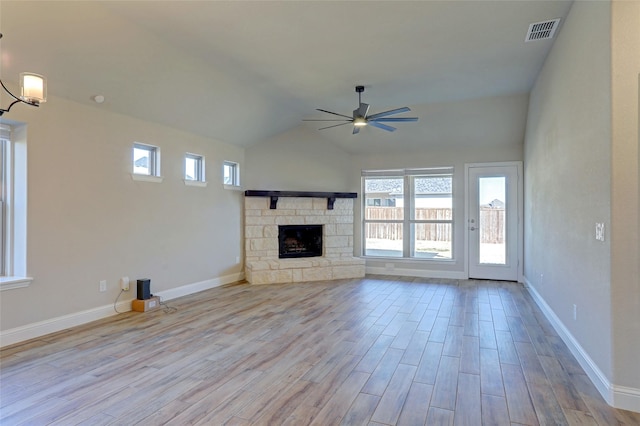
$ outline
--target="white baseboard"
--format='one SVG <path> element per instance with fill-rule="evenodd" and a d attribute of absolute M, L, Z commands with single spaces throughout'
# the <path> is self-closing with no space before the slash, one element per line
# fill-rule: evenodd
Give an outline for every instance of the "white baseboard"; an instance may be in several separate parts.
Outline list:
<path fill-rule="evenodd" d="M 114 304 L 111 304 L 50 319 L 3 331 L 0 334 L 0 347 L 10 345 L 49 334 L 80 325 L 115 315 Z M 116 306 L 119 312 L 126 312 L 131 310 L 131 299 L 119 302 Z"/>
<path fill-rule="evenodd" d="M 156 293 L 153 294 L 160 297 L 162 301 L 169 300 L 188 295 L 213 288 L 227 284 L 239 281 L 244 279 L 244 272 L 240 272 L 221 277 L 190 284 Z"/>
<path fill-rule="evenodd" d="M 528 291 L 536 303 L 562 339 L 606 402 L 613 407 L 633 411 L 640 412 L 640 389 L 625 387 L 612 384 L 609 380 L 578 342 L 543 298 L 531 284 L 525 276 L 524 279 L 525 286 Z"/>
<path fill-rule="evenodd" d="M 384 267 L 365 266 L 365 274 L 396 276 L 406 276 L 423 278 L 448 279 L 466 279 L 467 275 L 462 271 L 440 271 L 416 269 L 398 268 L 388 269 Z"/>
<path fill-rule="evenodd" d="M 610 404 L 617 408 L 638 412 L 640 413 L 640 389 L 621 386 L 616 385 L 612 385 L 611 388 L 613 404 Z"/>
<path fill-rule="evenodd" d="M 63 330 L 115 315 L 119 313 L 131 311 L 131 301 L 134 299 L 129 299 L 118 302 L 116 306 L 118 312 L 115 311 L 113 303 L 99 307 L 90 309 L 11 329 L 0 332 L 0 347 L 3 347 Z M 160 296 L 163 300 L 168 300 L 238 281 L 244 279 L 244 273 L 241 272 L 186 285 L 176 288 L 160 292 L 156 295 Z"/>

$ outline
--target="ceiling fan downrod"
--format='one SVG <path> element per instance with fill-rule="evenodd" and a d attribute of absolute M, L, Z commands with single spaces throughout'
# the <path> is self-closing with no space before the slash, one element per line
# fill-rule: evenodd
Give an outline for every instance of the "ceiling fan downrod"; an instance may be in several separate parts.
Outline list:
<path fill-rule="evenodd" d="M 361 94 L 364 92 L 365 88 L 364 86 L 357 86 L 356 85 L 355 90 L 358 94 L 359 102 L 359 104 L 363 103 L 361 101 Z"/>

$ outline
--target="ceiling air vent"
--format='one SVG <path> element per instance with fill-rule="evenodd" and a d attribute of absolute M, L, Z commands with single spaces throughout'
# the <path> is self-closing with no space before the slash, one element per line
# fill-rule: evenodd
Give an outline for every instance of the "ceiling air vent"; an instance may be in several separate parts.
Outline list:
<path fill-rule="evenodd" d="M 552 39 L 559 25 L 561 18 L 557 18 L 552 20 L 530 24 L 525 40 L 525 42 L 539 40 Z"/>

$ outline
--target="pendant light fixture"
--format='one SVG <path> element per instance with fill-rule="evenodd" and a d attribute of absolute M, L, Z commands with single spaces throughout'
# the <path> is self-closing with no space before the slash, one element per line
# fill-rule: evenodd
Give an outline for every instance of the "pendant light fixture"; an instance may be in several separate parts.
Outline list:
<path fill-rule="evenodd" d="M 5 109 L 0 108 L 0 116 L 9 111 L 14 104 L 19 103 L 24 103 L 28 105 L 37 107 L 42 103 L 46 102 L 47 93 L 46 80 L 42 75 L 26 72 L 20 73 L 20 96 L 18 97 L 11 93 L 0 79 L 0 84 L 5 91 L 15 100 Z M 2 38 L 2 34 L 0 32 L 0 38 Z"/>

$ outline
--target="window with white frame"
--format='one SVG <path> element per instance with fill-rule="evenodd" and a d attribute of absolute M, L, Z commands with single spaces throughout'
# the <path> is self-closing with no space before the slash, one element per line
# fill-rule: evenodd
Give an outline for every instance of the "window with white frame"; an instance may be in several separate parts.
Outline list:
<path fill-rule="evenodd" d="M 223 166 L 223 181 L 224 185 L 231 186 L 240 186 L 239 171 L 239 167 L 238 163 L 229 161 L 224 161 Z"/>
<path fill-rule="evenodd" d="M 205 160 L 203 156 L 195 154 L 189 153 L 185 153 L 185 172 L 184 177 L 185 181 L 198 182 L 205 182 Z"/>
<path fill-rule="evenodd" d="M 453 258 L 453 168 L 444 168 L 368 171 L 362 171 L 363 191 L 363 230 L 362 246 L 364 256 L 398 258 L 408 258 L 422 260 L 449 260 Z"/>
<path fill-rule="evenodd" d="M 137 175 L 151 176 L 160 177 L 160 149 L 156 146 L 139 143 L 133 143 L 133 174 Z"/>
<path fill-rule="evenodd" d="M 6 225 L 5 221 L 6 215 L 5 211 L 7 202 L 6 203 L 7 191 L 7 171 L 8 166 L 6 158 L 7 157 L 8 145 L 10 142 L 10 132 L 8 126 L 7 129 L 0 127 L 0 276 L 5 276 L 6 248 L 6 243 L 5 239 L 6 231 Z"/>
<path fill-rule="evenodd" d="M 0 123 L 0 265 L 0 290 L 4 290 L 28 286 L 32 279 L 26 276 L 26 261 L 27 199 L 27 171 L 26 125 L 11 126 Z"/>

